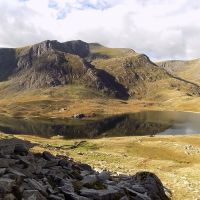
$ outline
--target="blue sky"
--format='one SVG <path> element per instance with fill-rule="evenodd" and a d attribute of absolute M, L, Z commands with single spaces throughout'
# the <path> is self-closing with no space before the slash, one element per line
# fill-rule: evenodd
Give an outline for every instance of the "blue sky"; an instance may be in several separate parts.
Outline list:
<path fill-rule="evenodd" d="M 196 0 L 103 0 L 8 0 L 0 0 L 0 47 L 19 47 L 39 42 L 48 39 L 55 39 L 62 42 L 70 40 L 79 39 L 89 42 L 98 42 L 104 45 L 114 47 L 129 47 L 139 52 L 144 53 L 154 60 L 171 59 L 190 59 L 200 57 L 200 5 L 200 1 Z"/>

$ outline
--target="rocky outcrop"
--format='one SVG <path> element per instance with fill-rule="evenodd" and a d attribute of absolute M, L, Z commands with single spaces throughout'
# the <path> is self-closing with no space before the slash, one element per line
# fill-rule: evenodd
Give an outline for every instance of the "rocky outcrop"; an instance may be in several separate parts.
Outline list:
<path fill-rule="evenodd" d="M 2 72 L 0 76 L 0 80 L 12 80 L 15 84 L 10 85 L 11 90 L 14 91 L 41 88 L 53 87 L 61 85 L 74 84 L 79 84 L 84 86 L 98 91 L 101 93 L 111 96 L 121 98 L 128 98 L 128 94 L 126 90 L 123 85 L 119 84 L 114 77 L 107 72 L 103 70 L 97 69 L 89 63 L 84 59 L 89 53 L 89 44 L 82 41 L 73 41 L 62 43 L 57 42 L 59 41 L 46 41 L 29 47 L 25 47 L 20 49 L 0 49 L 0 72 Z"/>
<path fill-rule="evenodd" d="M 38 153 L 32 153 L 28 150 L 27 143 L 21 141 L 9 140 L 5 140 L 0 142 L 0 148 L 1 152 L 0 157 L 0 199 L 6 199 L 43 200 L 47 199 L 54 200 L 62 200 L 66 199 L 77 200 L 87 200 L 91 199 L 98 200 L 118 200 L 116 199 L 124 200 L 128 199 L 139 200 L 165 200 L 169 199 L 166 195 L 163 185 L 157 176 L 149 172 L 139 172 L 135 175 L 131 176 L 112 176 L 108 171 L 97 172 L 92 169 L 89 165 L 75 162 L 71 158 L 62 156 L 54 156 L 48 152 Z"/>

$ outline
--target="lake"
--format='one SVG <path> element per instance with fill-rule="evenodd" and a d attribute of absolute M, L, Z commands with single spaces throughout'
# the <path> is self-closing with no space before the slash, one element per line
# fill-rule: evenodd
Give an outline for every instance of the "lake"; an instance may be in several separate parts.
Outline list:
<path fill-rule="evenodd" d="M 0 116 L 0 131 L 5 133 L 12 134 L 26 134 L 37 135 L 45 137 L 50 137 L 56 135 L 60 135 L 66 138 L 91 138 L 121 136 L 140 136 L 161 134 L 164 135 L 171 135 L 200 134 L 200 114 L 196 113 L 186 112 L 155 111 L 146 111 L 144 112 L 134 113 L 110 116 L 102 116 L 96 119 L 53 119 L 29 118 L 31 119 L 17 118 L 4 116 Z"/>

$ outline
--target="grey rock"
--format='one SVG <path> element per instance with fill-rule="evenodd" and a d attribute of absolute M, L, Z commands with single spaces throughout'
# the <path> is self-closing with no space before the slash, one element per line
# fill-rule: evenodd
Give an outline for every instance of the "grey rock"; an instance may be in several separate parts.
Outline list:
<path fill-rule="evenodd" d="M 41 171 L 42 168 L 44 168 L 45 164 L 46 166 L 47 160 L 43 158 L 41 158 L 37 160 L 36 163 L 37 169 L 38 167 Z"/>
<path fill-rule="evenodd" d="M 80 190 L 80 194 L 83 196 L 87 197 L 91 199 L 98 200 L 113 200 L 118 199 L 124 195 L 125 194 L 121 194 L 121 192 L 116 190 L 99 190 L 91 189 L 83 188 Z"/>
<path fill-rule="evenodd" d="M 27 179 L 27 182 L 31 189 L 32 188 L 34 190 L 39 190 L 37 191 L 42 192 L 40 193 L 46 196 L 47 196 L 46 188 L 43 186 L 45 185 L 43 185 L 39 182 L 34 179 Z"/>
<path fill-rule="evenodd" d="M 170 199 L 166 196 L 164 187 L 158 177 L 151 173 L 147 172 L 141 172 L 131 177 L 126 175 L 112 176 L 108 171 L 96 172 L 89 165 L 76 162 L 69 158 L 61 156 L 54 156 L 48 152 L 37 154 L 30 153 L 23 151 L 20 146 L 17 152 L 6 155 L 0 155 L 0 199 L 7 199 L 12 200 L 16 199 L 31 200 L 43 200 L 47 199 L 54 200 L 62 200 L 66 199 L 71 200 L 87 200 L 91 199 L 96 200 L 113 200 L 117 199 L 124 200 L 130 199 L 139 200 L 167 200 Z"/>
<path fill-rule="evenodd" d="M 43 158 L 49 161 L 56 159 L 55 158 L 52 154 L 46 151 L 44 151 L 42 155 L 43 155 Z"/>
<path fill-rule="evenodd" d="M 57 195 L 50 195 L 49 198 L 51 200 L 65 200 L 65 198 L 64 197 L 60 197 Z"/>
<path fill-rule="evenodd" d="M 83 177 L 91 174 L 91 171 L 88 171 L 84 170 L 86 171 L 81 171 L 81 176 L 83 176 Z"/>
<path fill-rule="evenodd" d="M 13 159 L 4 158 L 0 158 L 0 168 L 7 168 L 7 167 L 15 165 L 15 164 L 17 161 Z"/>
<path fill-rule="evenodd" d="M 103 172 L 99 173 L 98 178 L 100 181 L 104 182 L 110 178 L 110 173 L 106 171 L 101 171 Z"/>
<path fill-rule="evenodd" d="M 37 190 L 25 190 L 23 193 L 23 198 L 21 199 L 26 200 L 47 200 L 47 198 L 46 198 Z"/>
<path fill-rule="evenodd" d="M 145 193 L 146 191 L 146 189 L 138 185 L 132 185 L 131 189 L 137 192 L 141 193 Z"/>
<path fill-rule="evenodd" d="M 65 198 L 65 199 L 70 200 L 90 200 L 90 198 L 89 198 L 75 194 L 76 193 L 64 192 Z"/>
<path fill-rule="evenodd" d="M 6 146 L 2 145 L 0 147 L 1 155 L 2 153 L 1 157 L 6 157 L 4 156 L 9 155 L 13 153 L 14 151 L 14 146 L 12 145 L 4 145 Z"/>
<path fill-rule="evenodd" d="M 41 172 L 41 174 L 46 175 L 48 175 L 50 170 L 48 169 L 42 169 Z"/>
<path fill-rule="evenodd" d="M 18 156 L 18 160 L 19 159 L 21 163 L 25 165 L 25 167 L 28 167 L 30 164 L 31 166 L 31 164 L 27 157 L 23 156 Z"/>
<path fill-rule="evenodd" d="M 46 168 L 53 167 L 58 165 L 59 161 L 58 159 L 53 159 L 51 160 L 46 162 L 45 166 L 44 167 Z"/>
<path fill-rule="evenodd" d="M 85 176 L 81 182 L 83 185 L 92 185 L 96 183 L 97 181 L 98 180 L 96 175 L 88 175 L 86 176 Z"/>
<path fill-rule="evenodd" d="M 4 200 L 17 200 L 17 199 L 12 193 L 8 193 L 10 194 L 6 194 L 4 197 Z"/>
<path fill-rule="evenodd" d="M 63 167 L 65 166 L 66 168 L 69 164 L 69 161 L 67 159 L 63 159 L 59 161 L 59 165 Z"/>
<path fill-rule="evenodd" d="M 149 197 L 146 193 L 144 194 L 139 193 L 136 191 L 132 190 L 128 188 L 126 188 L 126 192 L 130 195 L 128 196 L 134 197 L 134 200 L 151 200 L 153 199 Z"/>
<path fill-rule="evenodd" d="M 1 188 L 6 192 L 11 192 L 14 186 L 16 186 L 16 184 L 15 180 L 8 178 L 1 177 L 0 180 L 0 188 Z"/>
<path fill-rule="evenodd" d="M 66 180 L 62 179 L 59 184 L 60 185 L 59 189 L 64 192 L 64 191 L 69 192 L 74 192 L 74 188 L 72 183 L 71 180 Z"/>
<path fill-rule="evenodd" d="M 0 168 L 0 176 L 4 175 L 6 172 L 6 168 Z"/>
<path fill-rule="evenodd" d="M 82 170 L 84 170 L 88 171 L 93 172 L 92 167 L 90 165 L 82 163 L 79 163 L 79 168 Z"/>
<path fill-rule="evenodd" d="M 126 196 L 124 196 L 119 199 L 121 200 L 128 200 L 130 199 Z"/>
<path fill-rule="evenodd" d="M 7 171 L 8 172 L 21 177 L 25 178 L 27 176 L 22 173 L 14 169 L 10 168 L 8 168 Z"/>
<path fill-rule="evenodd" d="M 28 153 L 28 148 L 24 145 L 26 144 L 21 144 L 23 143 L 19 144 L 16 144 L 14 150 L 15 153 L 23 155 L 27 155 Z"/>
<path fill-rule="evenodd" d="M 148 195 L 151 199 L 164 200 L 168 200 L 169 198 L 165 193 L 163 184 L 162 183 L 158 177 L 154 174 L 150 172 L 138 172 L 134 177 L 134 181 L 146 189 Z"/>

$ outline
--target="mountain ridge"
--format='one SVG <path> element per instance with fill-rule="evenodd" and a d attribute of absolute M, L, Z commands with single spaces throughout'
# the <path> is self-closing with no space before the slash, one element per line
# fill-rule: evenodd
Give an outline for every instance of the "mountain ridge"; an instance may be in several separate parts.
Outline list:
<path fill-rule="evenodd" d="M 168 86 L 170 90 L 179 90 L 192 95 L 200 95 L 200 88 L 194 84 L 172 76 L 164 69 L 151 61 L 148 56 L 138 53 L 131 49 L 121 48 L 111 48 L 105 47 L 98 43 L 89 43 L 79 40 L 68 41 L 62 43 L 55 40 L 47 40 L 40 43 L 33 45 L 20 48 L 0 48 L 0 82 L 10 81 L 12 83 L 7 87 L 8 91 L 16 91 L 32 89 L 53 87 L 69 85 L 82 85 L 87 88 L 89 88 L 111 97 L 125 99 L 132 97 L 139 98 L 147 97 L 151 96 L 151 91 L 160 84 L 163 80 L 167 81 Z M 175 84 L 171 82 L 176 82 Z"/>

